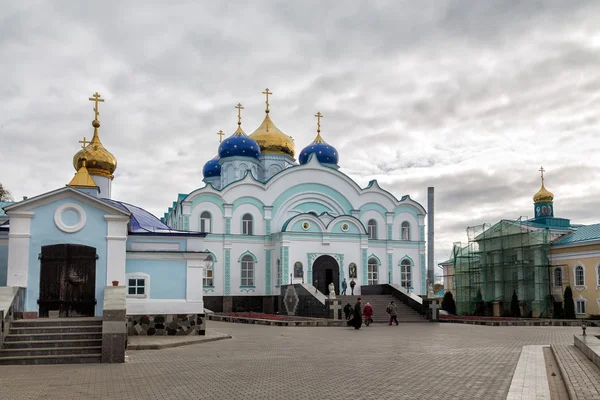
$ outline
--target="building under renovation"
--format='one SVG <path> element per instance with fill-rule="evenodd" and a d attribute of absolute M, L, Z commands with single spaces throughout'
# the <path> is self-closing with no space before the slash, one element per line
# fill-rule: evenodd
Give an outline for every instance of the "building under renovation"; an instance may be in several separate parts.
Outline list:
<path fill-rule="evenodd" d="M 534 219 L 521 217 L 515 220 L 502 220 L 492 225 L 486 224 L 467 228 L 468 244 L 454 243 L 452 259 L 440 264 L 453 275 L 446 277 L 445 281 L 451 281 L 450 288 L 455 295 L 458 315 L 481 313 L 496 316 L 506 316 L 510 311 L 512 295 L 516 292 L 523 317 L 551 316 L 554 301 L 562 301 L 551 296 L 550 264 L 548 256 L 551 242 L 575 230 L 568 219 L 554 217 L 553 195 L 544 188 L 543 168 L 542 173 L 542 187 L 534 196 Z"/>

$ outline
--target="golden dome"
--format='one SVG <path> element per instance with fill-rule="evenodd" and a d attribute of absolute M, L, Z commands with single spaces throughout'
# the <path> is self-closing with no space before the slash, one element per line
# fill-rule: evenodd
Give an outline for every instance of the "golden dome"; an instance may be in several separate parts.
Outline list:
<path fill-rule="evenodd" d="M 548 202 L 552 202 L 554 197 L 554 195 L 545 188 L 543 182 L 541 188 L 533 197 L 534 202 L 537 203 Z"/>
<path fill-rule="evenodd" d="M 250 136 L 253 139 L 259 144 L 262 153 L 283 154 L 288 155 L 293 158 L 295 153 L 295 145 L 292 137 L 285 134 L 276 127 L 270 118 L 268 112 L 267 113 L 262 123 Z"/>
<path fill-rule="evenodd" d="M 93 138 L 89 144 L 73 156 L 73 165 L 76 171 L 79 171 L 86 159 L 85 165 L 90 175 L 94 175 L 103 176 L 111 179 L 115 178 L 113 174 L 117 166 L 117 160 L 102 144 L 98 135 L 98 128 L 100 127 L 100 123 L 96 118 L 92 123 L 94 130 Z"/>

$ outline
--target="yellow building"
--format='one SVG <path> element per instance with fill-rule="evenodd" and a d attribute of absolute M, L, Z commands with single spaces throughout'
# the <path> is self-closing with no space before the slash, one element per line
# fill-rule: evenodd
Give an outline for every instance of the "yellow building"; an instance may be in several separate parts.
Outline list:
<path fill-rule="evenodd" d="M 549 254 L 551 266 L 551 284 L 552 294 L 562 297 L 567 286 L 572 288 L 576 314 L 578 318 L 585 318 L 591 315 L 600 315 L 600 224 L 586 226 L 578 227 L 576 231 L 563 237 L 552 243 Z"/>

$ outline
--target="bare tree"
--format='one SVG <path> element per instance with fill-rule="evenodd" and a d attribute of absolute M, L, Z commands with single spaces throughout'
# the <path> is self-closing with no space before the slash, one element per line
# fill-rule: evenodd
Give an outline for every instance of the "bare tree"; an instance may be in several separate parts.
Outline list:
<path fill-rule="evenodd" d="M 0 201 L 8 202 L 10 201 L 14 201 L 14 200 L 10 192 L 11 191 L 9 191 L 3 187 L 2 183 L 0 183 Z"/>

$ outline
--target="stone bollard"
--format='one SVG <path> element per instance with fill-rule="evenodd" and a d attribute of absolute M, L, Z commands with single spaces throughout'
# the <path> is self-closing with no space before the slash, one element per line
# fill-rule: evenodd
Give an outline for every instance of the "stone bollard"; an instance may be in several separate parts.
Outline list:
<path fill-rule="evenodd" d="M 127 340 L 126 296 L 126 286 L 106 286 L 104 294 L 104 305 L 102 321 L 102 363 L 123 363 L 125 360 L 125 352 Z"/>

